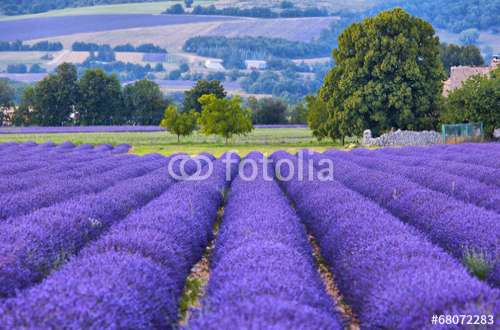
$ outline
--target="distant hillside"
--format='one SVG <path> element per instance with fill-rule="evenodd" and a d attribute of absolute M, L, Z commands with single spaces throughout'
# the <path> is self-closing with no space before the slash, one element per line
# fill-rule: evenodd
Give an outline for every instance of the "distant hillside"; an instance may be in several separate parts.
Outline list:
<path fill-rule="evenodd" d="M 152 2 L 161 1 L 159 0 L 2 0 L 0 3 L 0 13 L 6 15 L 18 15 L 44 12 L 56 9 L 61 9 L 71 7 L 77 7 L 101 5 L 109 4 L 130 3 Z"/>
<path fill-rule="evenodd" d="M 456 33 L 472 28 L 483 30 L 490 30 L 494 33 L 500 33 L 500 0 L 287 0 L 288 4 L 292 3 L 292 8 L 314 8 L 327 10 L 330 14 L 344 16 L 349 13 L 364 16 L 371 16 L 383 10 L 398 6 L 417 16 L 421 17 L 433 24 L 436 28 L 443 29 Z M 50 10 L 74 7 L 93 6 L 126 3 L 166 2 L 164 0 L 0 0 L 0 15 L 16 15 L 45 12 Z M 196 0 L 193 5 L 200 5 L 204 7 L 214 4 L 219 8 L 244 8 L 265 7 L 280 11 L 283 1 L 255 0 L 220 0 L 206 1 Z M 183 4 L 183 1 L 170 1 L 165 7 L 175 3 Z"/>

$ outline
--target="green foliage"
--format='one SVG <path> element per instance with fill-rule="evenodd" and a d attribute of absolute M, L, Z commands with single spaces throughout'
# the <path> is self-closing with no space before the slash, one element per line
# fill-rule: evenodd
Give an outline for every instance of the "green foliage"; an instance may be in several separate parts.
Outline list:
<path fill-rule="evenodd" d="M 488 274 L 491 270 L 491 266 L 485 254 L 486 253 L 471 251 L 467 251 L 463 257 L 463 261 L 467 269 L 475 276 L 481 280 L 485 280 L 487 278 Z"/>
<path fill-rule="evenodd" d="M 20 104 L 15 110 L 13 114 L 12 120 L 12 124 L 16 126 L 24 126 L 32 124 L 38 124 L 36 116 L 36 111 L 37 110 L 33 109 L 36 103 L 36 93 L 35 86 L 30 85 L 23 92 Z"/>
<path fill-rule="evenodd" d="M 307 106 L 307 122 L 308 126 L 312 131 L 313 136 L 317 138 L 320 142 L 321 141 L 326 138 L 330 138 L 334 141 L 340 134 L 338 129 L 336 125 L 332 125 L 332 120 L 330 120 L 330 114 L 327 109 L 327 104 L 319 97 L 312 96 L 308 96 L 305 98 Z"/>
<path fill-rule="evenodd" d="M 287 71 L 279 73 L 267 71 L 261 73 L 253 71 L 250 75 L 242 80 L 241 83 L 243 90 L 249 93 L 262 94 L 270 94 L 291 103 L 300 102 L 305 95 L 309 94 L 316 93 L 321 85 L 323 77 L 322 72 L 313 78 L 304 77 L 292 71 Z"/>
<path fill-rule="evenodd" d="M 184 5 L 185 3 L 186 8 L 191 8 L 193 3 L 194 3 L 194 0 L 184 0 Z"/>
<path fill-rule="evenodd" d="M 280 4 L 280 8 L 283 9 L 290 9 L 294 7 L 294 6 L 293 2 L 289 1 L 282 1 Z"/>
<path fill-rule="evenodd" d="M 243 60 L 250 59 L 269 59 L 273 57 L 293 59 L 296 58 L 305 58 L 327 56 L 331 53 L 331 45 L 313 42 L 309 43 L 305 42 L 291 41 L 280 38 L 254 37 L 240 37 L 230 38 L 222 36 L 199 36 L 188 39 L 183 46 L 184 51 L 197 54 L 198 55 L 219 58 L 223 59 L 225 67 L 240 69 L 244 66 Z"/>
<path fill-rule="evenodd" d="M 22 99 L 20 108 L 16 122 L 37 124 L 43 126 L 57 126 L 64 125 L 70 122 L 73 108 L 79 96 L 79 91 L 77 83 L 77 73 L 75 65 L 63 63 L 56 70 L 55 74 L 48 76 L 38 83 L 35 87 L 26 89 Z"/>
<path fill-rule="evenodd" d="M 200 96 L 199 102 L 202 106 L 202 111 L 200 121 L 202 132 L 207 135 L 215 134 L 224 137 L 227 142 L 234 135 L 243 135 L 252 131 L 253 130 L 251 109 L 241 109 L 241 99 L 236 96 L 231 99 L 219 98 L 212 94 Z"/>
<path fill-rule="evenodd" d="M 124 111 L 120 113 L 124 115 L 123 122 L 127 122 L 132 124 L 145 125 L 158 125 L 162 119 L 163 111 L 167 105 L 167 104 L 159 87 L 156 83 L 148 80 L 141 80 L 127 86 L 123 89 Z"/>
<path fill-rule="evenodd" d="M 11 87 L 7 80 L 0 80 L 0 108 L 12 106 L 14 102 L 15 92 L 14 88 Z"/>
<path fill-rule="evenodd" d="M 164 13 L 167 14 L 183 14 L 185 13 L 184 8 L 182 5 L 183 4 L 174 4 L 174 5 L 168 8 Z"/>
<path fill-rule="evenodd" d="M 165 110 L 164 116 L 161 122 L 160 126 L 163 127 L 173 134 L 177 135 L 177 141 L 180 142 L 180 136 L 187 136 L 191 135 L 193 131 L 197 128 L 198 113 L 194 111 L 186 112 L 178 112 L 175 106 L 171 105 Z"/>
<path fill-rule="evenodd" d="M 114 75 L 109 76 L 103 71 L 99 69 L 87 70 L 78 83 L 81 96 L 76 106 L 76 115 L 77 124 L 82 125 L 105 125 L 120 124 L 122 120 L 120 112 L 123 108 L 123 101 L 120 83 Z"/>
<path fill-rule="evenodd" d="M 6 80 L 0 80 L 0 126 L 3 126 L 6 115 L 4 113 L 4 109 L 13 106 L 14 103 L 15 91 L 8 83 Z"/>
<path fill-rule="evenodd" d="M 181 78 L 182 72 L 179 70 L 174 70 L 170 72 L 167 77 L 169 81 L 170 80 L 177 80 Z"/>
<path fill-rule="evenodd" d="M 392 128 L 419 130 L 433 128 L 438 121 L 438 108 L 442 90 L 442 81 L 445 75 L 439 55 L 439 42 L 431 25 L 420 19 L 411 16 L 402 9 L 394 9 L 350 26 L 339 36 L 339 46 L 333 53 L 336 65 L 327 75 L 318 96 L 325 102 L 328 115 L 327 122 L 323 124 L 316 118 L 327 118 L 324 114 L 311 119 L 312 127 L 318 136 L 342 139 L 347 136 L 360 136 L 364 129 L 370 128 L 376 135 Z"/>
<path fill-rule="evenodd" d="M 433 24 L 434 27 L 450 30 L 454 32 L 460 32 L 467 29 L 472 28 L 483 30 L 492 30 L 498 32 L 500 24 L 499 18 L 500 4 L 498 1 L 490 0 L 438 0 L 383 0 L 381 4 L 369 10 L 372 14 L 379 11 L 395 7 L 400 7 L 407 11 L 411 14 L 420 17 Z"/>
<path fill-rule="evenodd" d="M 483 122 L 485 134 L 491 136 L 495 128 L 500 127 L 500 68 L 492 72 L 490 77 L 479 76 L 475 76 L 465 81 L 461 88 L 453 90 L 449 95 L 446 101 L 446 107 L 441 119 L 443 123 Z"/>
<path fill-rule="evenodd" d="M 206 284 L 202 279 L 189 276 L 191 277 L 187 278 L 183 293 L 179 302 L 179 319 L 185 319 L 190 307 L 194 306 L 199 300 L 203 290 L 204 285 Z"/>
<path fill-rule="evenodd" d="M 274 98 L 263 98 L 259 100 L 253 97 L 248 100 L 249 106 L 252 110 L 253 114 L 253 124 L 283 124 L 287 123 L 286 113 L 287 111 L 287 105 L 281 100 Z"/>
<path fill-rule="evenodd" d="M 0 51 L 59 51 L 63 49 L 62 43 L 58 42 L 54 42 L 42 41 L 32 44 L 24 44 L 23 41 L 18 40 L 12 42 L 4 41 L 0 41 Z"/>
<path fill-rule="evenodd" d="M 257 6 L 245 8 L 233 7 L 228 7 L 228 6 L 218 9 L 214 4 L 206 7 L 196 6 L 191 13 L 195 15 L 208 15 L 231 16 L 267 18 L 290 17 L 320 17 L 329 15 L 328 11 L 322 8 L 310 7 L 303 9 L 294 7 L 292 2 L 283 2 L 281 5 L 281 12 L 274 11 L 270 8 Z"/>
<path fill-rule="evenodd" d="M 197 112 L 201 112 L 202 106 L 199 100 L 201 96 L 211 94 L 218 98 L 226 98 L 226 93 L 223 86 L 220 81 L 215 80 L 211 81 L 205 80 L 199 80 L 194 87 L 190 90 L 185 92 L 185 95 L 183 105 L 183 111 L 189 111 L 194 110 Z"/>
<path fill-rule="evenodd" d="M 28 68 L 26 64 L 22 64 L 22 63 L 20 64 L 11 64 L 7 65 L 7 70 L 6 68 L 7 73 L 26 73 L 28 72 Z"/>
<path fill-rule="evenodd" d="M 305 102 L 300 102 L 291 108 L 290 113 L 290 124 L 307 124 L 308 109 L 307 108 L 306 104 L 303 103 Z"/>
<path fill-rule="evenodd" d="M 453 66 L 479 66 L 484 65 L 484 60 L 479 49 L 475 45 L 464 46 L 460 46 L 453 44 L 440 43 L 440 56 L 443 63 L 445 69 L 449 76 L 450 72 L 450 68 Z"/>
<path fill-rule="evenodd" d="M 189 71 L 190 69 L 188 64 L 186 63 L 182 63 L 179 67 L 180 72 L 184 73 Z"/>

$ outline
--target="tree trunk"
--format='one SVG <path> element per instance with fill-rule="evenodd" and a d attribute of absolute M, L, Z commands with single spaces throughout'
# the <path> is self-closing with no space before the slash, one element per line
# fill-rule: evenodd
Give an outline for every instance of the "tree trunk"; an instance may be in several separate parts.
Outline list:
<path fill-rule="evenodd" d="M 180 143 L 180 134 L 178 134 L 177 137 L 177 142 Z"/>

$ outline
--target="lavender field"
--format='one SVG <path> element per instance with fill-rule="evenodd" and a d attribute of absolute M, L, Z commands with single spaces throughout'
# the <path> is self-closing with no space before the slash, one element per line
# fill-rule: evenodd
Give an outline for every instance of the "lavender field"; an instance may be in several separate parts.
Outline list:
<path fill-rule="evenodd" d="M 192 157 L 183 154 L 138 156 L 127 154 L 130 145 L 76 145 L 68 142 L 60 144 L 0 143 L 0 297 L 0 329 L 360 329 L 429 329 L 433 315 L 485 315 L 473 327 L 495 329 L 500 325 L 500 144 L 437 145 L 432 147 L 368 150 L 287 153 L 279 150 L 268 157 L 255 151 L 242 158 L 231 152 L 216 158 L 207 153 Z"/>
<path fill-rule="evenodd" d="M 206 16 L 184 15 L 160 15 L 138 14 L 120 14 L 116 15 L 83 15 L 35 18 L 14 20 L 0 21 L 0 40 L 5 41 L 29 40 L 83 33 L 106 31 L 125 29 L 195 23 L 203 23 L 221 21 L 236 20 L 232 17 Z"/>
<path fill-rule="evenodd" d="M 0 135 L 5 134 L 42 134 L 85 133 L 108 133 L 131 132 L 161 132 L 165 130 L 158 126 L 144 126 L 138 125 L 134 126 L 126 125 L 118 125 L 114 126 L 74 126 L 40 127 L 35 126 L 21 127 L 14 127 L 0 128 Z"/>

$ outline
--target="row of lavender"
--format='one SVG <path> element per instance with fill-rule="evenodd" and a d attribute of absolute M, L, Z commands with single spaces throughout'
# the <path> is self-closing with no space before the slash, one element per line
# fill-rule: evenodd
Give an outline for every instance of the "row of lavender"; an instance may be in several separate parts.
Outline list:
<path fill-rule="evenodd" d="M 264 169 L 260 169 L 255 180 L 247 181 L 242 178 L 250 177 L 252 170 L 248 160 L 263 164 L 263 154 L 252 153 L 242 162 L 241 173 L 233 182 L 215 246 L 215 251 L 211 261 L 211 275 L 202 309 L 197 311 L 188 324 L 186 329 L 263 329 L 267 328 L 300 329 L 342 329 L 340 319 L 336 314 L 332 300 L 328 296 L 315 266 L 311 247 L 307 239 L 306 231 L 276 181 L 264 181 Z M 273 173 L 269 167 L 267 173 Z"/>

